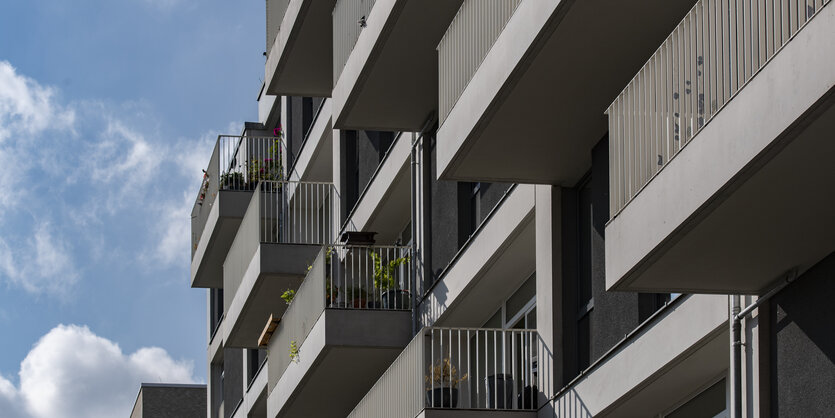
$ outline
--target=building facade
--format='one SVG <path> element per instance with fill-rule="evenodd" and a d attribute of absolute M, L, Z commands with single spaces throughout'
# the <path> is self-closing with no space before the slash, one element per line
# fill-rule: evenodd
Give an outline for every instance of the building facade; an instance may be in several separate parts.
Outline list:
<path fill-rule="evenodd" d="M 266 79 L 258 95 L 258 121 L 245 123 L 239 135 L 219 137 L 192 212 L 192 287 L 208 289 L 208 417 L 709 417 L 832 416 L 835 412 L 835 307 L 829 302 L 835 295 L 835 141 L 835 9 L 828 0 L 584 0 L 266 0 Z"/>
<path fill-rule="evenodd" d="M 199 418 L 205 416 L 205 406 L 207 402 L 207 385 L 189 384 L 166 384 L 142 383 L 135 402 L 130 418 Z"/>

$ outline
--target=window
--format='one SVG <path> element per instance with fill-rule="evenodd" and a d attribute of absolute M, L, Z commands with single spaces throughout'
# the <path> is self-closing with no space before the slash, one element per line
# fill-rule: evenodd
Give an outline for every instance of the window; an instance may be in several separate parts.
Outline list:
<path fill-rule="evenodd" d="M 594 305 L 592 289 L 592 218 L 593 213 L 592 190 L 588 178 L 579 188 L 578 194 L 577 221 L 577 252 L 578 256 L 576 298 L 577 343 L 578 363 L 579 370 L 583 370 L 590 365 L 591 347 L 591 315 Z"/>

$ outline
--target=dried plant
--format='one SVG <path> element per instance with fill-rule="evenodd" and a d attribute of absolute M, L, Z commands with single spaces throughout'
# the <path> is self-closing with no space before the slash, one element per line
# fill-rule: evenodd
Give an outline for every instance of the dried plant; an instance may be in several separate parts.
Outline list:
<path fill-rule="evenodd" d="M 458 370 L 451 362 L 449 356 L 440 360 L 435 364 L 430 367 L 429 374 L 425 376 L 425 381 L 428 389 L 432 389 L 434 387 L 449 387 L 454 388 L 458 386 L 458 384 L 466 380 L 468 376 L 465 374 L 459 377 Z"/>

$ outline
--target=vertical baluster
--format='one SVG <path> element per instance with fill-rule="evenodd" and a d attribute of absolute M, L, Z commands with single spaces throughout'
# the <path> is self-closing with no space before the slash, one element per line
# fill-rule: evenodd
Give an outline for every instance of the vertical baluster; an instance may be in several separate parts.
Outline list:
<path fill-rule="evenodd" d="M 493 344 L 492 348 L 493 358 L 493 375 L 492 373 L 493 388 L 494 406 L 498 406 L 497 374 L 498 368 L 497 338 L 497 334 L 495 330 L 491 330 L 493 337 Z"/>
<path fill-rule="evenodd" d="M 475 330 L 476 339 L 475 362 L 476 369 L 475 382 L 476 391 L 475 396 L 477 406 L 475 407 L 480 407 L 481 403 L 481 399 L 480 397 L 481 393 L 479 384 L 480 368 L 480 343 L 481 335 L 482 331 Z"/>
<path fill-rule="evenodd" d="M 458 366 L 456 370 L 457 374 L 457 375 L 460 379 L 462 371 L 463 370 L 461 366 L 461 346 L 460 333 L 460 329 L 455 331 L 457 338 L 457 350 L 458 348 L 457 362 Z M 450 384 L 450 391 L 452 391 L 452 384 Z M 452 331 L 450 328 L 450 333 L 452 333 Z"/>
<path fill-rule="evenodd" d="M 473 378 L 471 367 L 472 359 L 470 358 L 471 350 L 471 344 L 470 329 L 467 329 L 466 332 L 467 350 L 466 348 L 467 358 L 466 364 L 467 366 L 467 374 L 468 378 L 467 380 L 468 408 L 472 408 L 472 400 L 473 396 L 472 387 L 472 376 Z"/>

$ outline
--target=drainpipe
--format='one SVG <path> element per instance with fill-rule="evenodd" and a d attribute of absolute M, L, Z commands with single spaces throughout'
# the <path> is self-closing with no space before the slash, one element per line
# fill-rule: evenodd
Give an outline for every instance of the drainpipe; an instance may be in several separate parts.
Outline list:
<path fill-rule="evenodd" d="M 732 344 L 732 356 L 731 361 L 733 385 L 733 390 L 732 399 L 733 409 L 732 418 L 741 418 L 742 414 L 741 399 L 742 395 L 741 374 L 741 344 L 742 346 L 740 327 L 741 329 L 741 318 L 739 317 L 740 309 L 740 295 L 733 295 L 731 298 L 731 322 Z"/>
<path fill-rule="evenodd" d="M 733 405 L 733 413 L 732 418 L 742 418 L 742 374 L 741 355 L 742 351 L 741 326 L 741 321 L 766 301 L 779 292 L 796 279 L 798 274 L 798 269 L 795 267 L 785 274 L 783 279 L 770 290 L 744 309 L 740 309 L 740 295 L 732 296 L 731 322 L 732 340 L 732 347 L 733 351 L 732 360 L 733 377 L 734 383 L 732 399 Z"/>
<path fill-rule="evenodd" d="M 417 335 L 417 315 L 416 311 L 417 295 L 417 270 L 416 266 L 417 262 L 416 207 L 417 202 L 416 193 L 416 151 L 417 135 L 412 132 L 412 139 L 410 156 L 411 198 L 411 264 L 411 300 L 412 332 L 412 336 Z"/>

